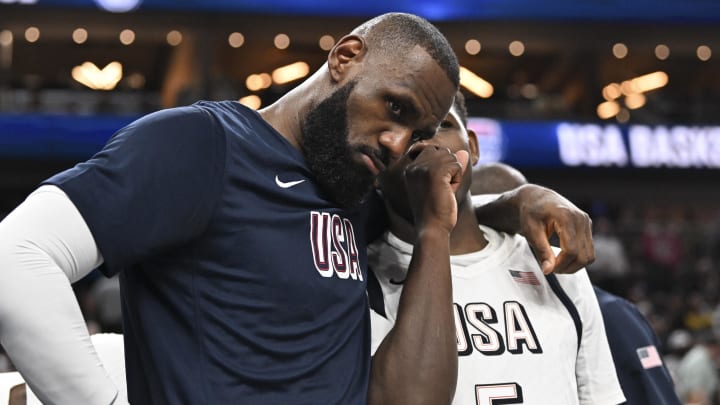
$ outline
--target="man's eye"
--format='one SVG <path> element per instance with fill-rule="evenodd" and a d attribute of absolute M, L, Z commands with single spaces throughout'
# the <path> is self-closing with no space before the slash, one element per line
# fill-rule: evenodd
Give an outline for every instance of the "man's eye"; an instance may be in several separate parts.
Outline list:
<path fill-rule="evenodd" d="M 446 128 L 452 128 L 453 126 L 452 122 L 448 120 L 441 121 L 440 128 L 448 129 Z"/>
<path fill-rule="evenodd" d="M 397 102 L 391 100 L 390 102 L 389 100 L 389 107 L 391 111 L 394 115 L 399 116 L 402 112 L 402 106 Z"/>

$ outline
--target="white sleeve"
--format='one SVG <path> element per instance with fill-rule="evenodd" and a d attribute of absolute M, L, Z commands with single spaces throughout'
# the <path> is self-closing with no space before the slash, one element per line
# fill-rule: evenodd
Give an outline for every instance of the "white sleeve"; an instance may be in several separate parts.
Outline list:
<path fill-rule="evenodd" d="M 582 336 L 576 364 L 576 374 L 580 404 L 589 405 L 615 405 L 626 402 L 618 379 L 606 334 L 600 307 L 585 268 L 575 273 L 567 275 L 557 275 L 558 280 L 575 305 L 582 321 Z"/>
<path fill-rule="evenodd" d="M 91 335 L 92 342 L 102 362 L 104 368 L 108 373 L 120 392 L 119 398 L 127 398 L 127 390 L 125 368 L 123 335 L 119 334 L 105 333 Z M 29 387 L 26 391 L 26 405 L 43 405 Z M 0 405 L 4 404 L 0 401 Z"/>
<path fill-rule="evenodd" d="M 41 186 L 0 223 L 0 342 L 28 384 L 45 404 L 109 404 L 118 398 L 118 390 L 104 370 L 91 342 L 83 317 L 71 287 L 71 282 L 78 280 L 102 263 L 102 258 L 86 223 L 67 195 L 55 186 Z"/>

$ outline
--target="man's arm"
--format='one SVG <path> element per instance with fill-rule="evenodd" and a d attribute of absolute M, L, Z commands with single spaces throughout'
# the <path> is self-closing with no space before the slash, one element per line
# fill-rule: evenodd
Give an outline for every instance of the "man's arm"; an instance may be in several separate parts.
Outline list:
<path fill-rule="evenodd" d="M 562 273 L 573 273 L 593 262 L 595 257 L 592 239 L 592 222 L 587 214 L 561 195 L 547 188 L 532 184 L 527 184 L 502 194 L 495 201 L 475 207 L 476 215 L 480 223 L 508 233 L 517 233 L 525 237 L 531 246 L 546 275 L 551 272 Z M 560 242 L 561 253 L 556 257 L 548 240 L 553 234 L 557 234 Z"/>
<path fill-rule="evenodd" d="M 457 203 L 453 194 L 470 157 L 465 151 L 458 152 L 457 158 L 446 149 L 422 146 L 413 147 L 422 150 L 405 172 L 406 186 L 415 220 L 416 239 L 413 252 L 399 305 L 396 323 L 381 344 L 373 357 L 369 393 L 369 404 L 451 404 L 457 380 L 457 350 L 455 326 L 452 310 L 452 286 L 449 256 L 449 236 L 457 221 Z M 409 151 L 408 156 L 415 155 Z"/>
<path fill-rule="evenodd" d="M 23 376 L 45 404 L 101 404 L 122 403 L 123 399 L 117 399 L 118 391 L 104 370 L 90 340 L 86 326 L 70 284 L 84 276 L 103 262 L 88 228 L 77 209 L 62 191 L 52 186 L 44 186 L 34 193 L 4 220 L 0 224 L 0 341 Z"/>

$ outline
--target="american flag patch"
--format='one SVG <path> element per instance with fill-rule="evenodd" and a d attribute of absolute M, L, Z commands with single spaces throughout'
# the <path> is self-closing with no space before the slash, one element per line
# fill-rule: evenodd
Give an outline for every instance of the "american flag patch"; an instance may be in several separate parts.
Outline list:
<path fill-rule="evenodd" d="M 535 276 L 534 272 L 528 271 L 509 270 L 510 275 L 512 276 L 513 280 L 519 283 L 529 284 L 534 285 L 539 285 L 540 283 L 536 276 Z"/>
<path fill-rule="evenodd" d="M 662 360 L 655 346 L 653 345 L 639 348 L 636 351 L 642 365 L 644 369 L 648 369 L 656 367 L 662 366 Z"/>

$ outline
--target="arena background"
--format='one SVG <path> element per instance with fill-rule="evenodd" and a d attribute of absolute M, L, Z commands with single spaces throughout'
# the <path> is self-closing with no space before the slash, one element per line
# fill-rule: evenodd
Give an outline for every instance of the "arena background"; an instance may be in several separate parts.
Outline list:
<path fill-rule="evenodd" d="M 484 161 L 502 160 L 522 170 L 531 181 L 556 189 L 590 213 L 594 219 L 598 261 L 589 269 L 594 282 L 637 303 L 666 344 L 665 353 L 685 351 L 692 342 L 675 336 L 696 335 L 719 326 L 720 186 L 720 3 L 707 0 L 544 0 L 367 1 L 359 2 L 317 1 L 126 0 L 0 0 L 0 219 L 46 177 L 93 155 L 115 130 L 145 113 L 202 99 L 235 99 L 259 107 L 276 100 L 324 62 L 327 49 L 343 34 L 368 17 L 387 11 L 411 11 L 432 20 L 449 38 L 467 72 L 462 80 L 473 128 L 479 133 Z M 118 328 L 103 299 L 113 303 L 116 290 L 93 276 L 75 286 L 91 326 L 104 331 Z"/>

